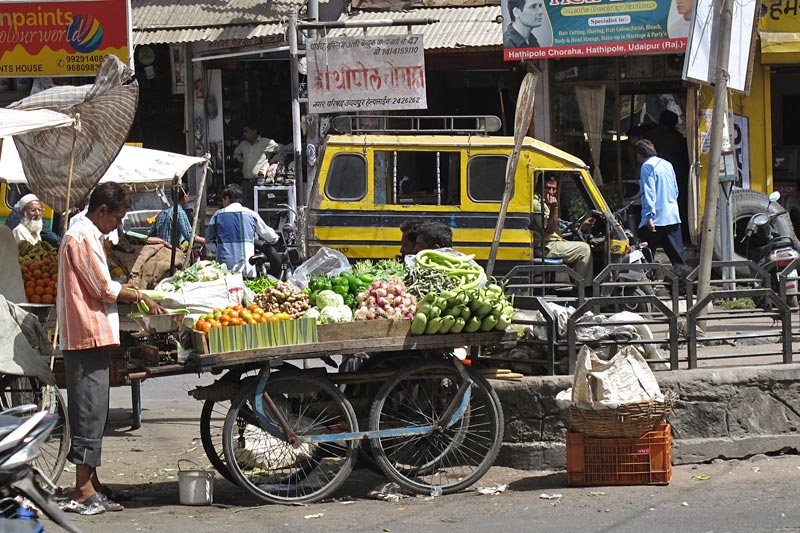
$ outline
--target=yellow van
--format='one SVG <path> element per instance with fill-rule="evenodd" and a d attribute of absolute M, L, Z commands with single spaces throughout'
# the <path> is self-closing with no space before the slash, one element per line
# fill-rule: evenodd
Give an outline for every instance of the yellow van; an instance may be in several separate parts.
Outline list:
<path fill-rule="evenodd" d="M 373 130 L 327 136 L 309 199 L 306 224 L 308 251 L 312 254 L 321 246 L 339 250 L 352 260 L 390 258 L 398 255 L 401 236 L 399 225 L 408 218 L 443 222 L 452 228 L 454 247 L 483 261 L 488 259 L 503 193 L 506 164 L 514 145 L 513 137 L 490 136 L 477 130 L 426 134 L 422 131 L 393 133 Z M 496 273 L 506 272 L 513 266 L 533 263 L 536 254 L 531 227 L 535 184 L 541 176 L 555 176 L 559 181 L 561 213 L 572 221 L 595 210 L 599 216 L 591 238 L 597 267 L 610 262 L 619 262 L 628 250 L 628 240 L 582 160 L 547 144 L 526 136 L 523 142 L 497 259 Z"/>
<path fill-rule="evenodd" d="M 21 197 L 30 192 L 26 184 L 11 184 L 0 180 L 0 224 L 4 224 L 9 215 L 11 214 L 13 207 Z M 51 207 L 44 205 L 43 210 L 43 224 L 47 227 L 52 229 L 54 213 Z"/>

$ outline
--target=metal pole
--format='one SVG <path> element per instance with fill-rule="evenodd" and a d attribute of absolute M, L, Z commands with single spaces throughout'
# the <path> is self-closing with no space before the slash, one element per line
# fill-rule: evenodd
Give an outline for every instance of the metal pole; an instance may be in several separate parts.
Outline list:
<path fill-rule="evenodd" d="M 732 23 L 732 12 L 733 0 L 722 0 L 719 37 L 718 38 L 713 113 L 712 117 L 709 162 L 706 189 L 706 197 L 701 235 L 701 243 L 698 282 L 698 294 L 697 301 L 702 301 L 705 296 L 710 293 L 711 267 L 712 262 L 720 184 L 719 176 L 723 129 L 723 122 L 727 113 L 727 93 L 728 69 Z"/>
<path fill-rule="evenodd" d="M 290 13 L 289 28 L 290 74 L 292 102 L 291 105 L 292 119 L 295 174 L 295 205 L 297 205 L 296 198 L 304 199 L 302 147 L 300 115 L 298 68 L 298 43 L 297 34 L 298 22 L 296 9 Z"/>
<path fill-rule="evenodd" d="M 176 179 L 172 186 L 172 199 L 173 203 L 172 222 L 172 229 L 170 239 L 171 249 L 170 272 L 170 276 L 174 275 L 175 271 L 177 250 L 179 246 L 178 237 L 179 230 L 178 225 L 178 183 Z"/>

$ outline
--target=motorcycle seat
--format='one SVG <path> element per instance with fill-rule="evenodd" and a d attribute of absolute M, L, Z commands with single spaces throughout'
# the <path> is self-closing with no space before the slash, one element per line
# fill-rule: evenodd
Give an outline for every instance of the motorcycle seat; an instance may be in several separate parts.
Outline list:
<path fill-rule="evenodd" d="M 533 264 L 538 265 L 559 265 L 563 264 L 563 260 L 558 258 L 549 258 L 533 257 Z"/>
<path fill-rule="evenodd" d="M 257 265 L 261 263 L 269 262 L 269 260 L 264 253 L 257 253 L 250 257 L 248 261 L 250 265 Z"/>

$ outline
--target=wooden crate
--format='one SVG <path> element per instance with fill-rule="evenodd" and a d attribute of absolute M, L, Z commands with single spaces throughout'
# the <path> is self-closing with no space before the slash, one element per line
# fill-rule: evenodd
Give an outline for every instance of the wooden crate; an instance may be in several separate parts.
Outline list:
<path fill-rule="evenodd" d="M 411 323 L 411 319 L 388 320 L 390 319 L 378 319 L 374 320 L 318 325 L 317 329 L 319 342 L 329 342 L 360 339 L 373 339 L 395 337 L 405 337 L 409 335 Z"/>
<path fill-rule="evenodd" d="M 121 347 L 116 347 L 112 349 L 110 361 L 109 372 L 110 387 L 116 387 L 126 385 L 127 371 L 127 363 L 124 351 Z M 64 365 L 63 356 L 57 356 L 54 362 L 53 373 L 55 378 L 56 384 L 59 388 L 66 388 L 66 377 Z"/>

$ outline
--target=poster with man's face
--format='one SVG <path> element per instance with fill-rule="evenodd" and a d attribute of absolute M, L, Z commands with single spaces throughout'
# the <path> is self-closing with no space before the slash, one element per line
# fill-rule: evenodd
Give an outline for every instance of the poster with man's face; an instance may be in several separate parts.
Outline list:
<path fill-rule="evenodd" d="M 573 0 L 502 0 L 504 57 L 508 61 L 554 58 L 681 52 L 685 50 L 695 0 L 636 0 L 621 2 L 617 0 L 596 0 L 578 4 Z"/>

